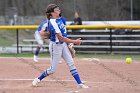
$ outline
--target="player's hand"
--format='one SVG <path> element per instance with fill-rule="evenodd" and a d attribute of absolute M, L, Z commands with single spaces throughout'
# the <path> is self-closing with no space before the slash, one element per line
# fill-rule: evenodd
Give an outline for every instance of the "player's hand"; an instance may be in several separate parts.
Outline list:
<path fill-rule="evenodd" d="M 50 37 L 50 31 L 46 31 L 42 30 L 41 32 L 40 30 L 40 34 L 43 40 L 45 39 L 49 39 Z"/>
<path fill-rule="evenodd" d="M 76 39 L 74 44 L 79 45 L 81 44 L 81 38 L 77 38 L 79 39 Z"/>

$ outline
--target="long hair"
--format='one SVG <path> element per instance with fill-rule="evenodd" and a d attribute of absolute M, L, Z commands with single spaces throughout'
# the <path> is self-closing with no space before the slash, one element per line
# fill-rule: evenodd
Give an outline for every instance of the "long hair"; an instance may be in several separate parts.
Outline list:
<path fill-rule="evenodd" d="M 51 16 L 51 12 L 54 12 L 54 9 L 60 6 L 56 5 L 57 4 L 49 4 L 46 9 L 46 14 L 48 21 L 50 19 L 52 15 Z"/>

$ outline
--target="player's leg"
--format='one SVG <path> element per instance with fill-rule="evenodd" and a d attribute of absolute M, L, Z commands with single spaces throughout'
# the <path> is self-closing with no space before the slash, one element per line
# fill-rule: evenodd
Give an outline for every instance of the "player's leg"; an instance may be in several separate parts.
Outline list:
<path fill-rule="evenodd" d="M 50 47 L 49 45 L 50 48 L 49 49 L 51 57 L 50 61 L 52 62 L 50 62 L 51 64 L 50 68 L 49 68 L 42 73 L 43 74 L 39 76 L 41 77 L 37 77 L 41 80 L 45 77 L 50 74 L 53 74 L 56 70 L 58 65 L 61 58 L 62 52 L 62 45 L 59 45 L 52 42 L 50 42 Z"/>
<path fill-rule="evenodd" d="M 47 76 L 54 73 L 56 70 L 58 65 L 61 58 L 62 53 L 62 49 L 63 45 L 58 45 L 54 43 L 50 42 L 49 47 L 49 49 L 51 57 L 51 66 L 42 73 L 38 78 L 34 79 L 33 83 L 32 81 L 33 86 L 36 86 L 38 82 L 39 82 Z"/>
<path fill-rule="evenodd" d="M 38 45 L 34 54 L 34 61 L 37 62 L 38 62 L 38 57 L 40 50 L 41 49 L 43 45 L 43 41 L 41 37 L 39 32 L 37 30 L 34 35 L 35 39 L 38 44 Z"/>
<path fill-rule="evenodd" d="M 88 88 L 88 86 L 84 85 L 81 80 L 80 77 L 80 76 L 74 64 L 74 61 L 68 48 L 66 43 L 65 42 L 65 46 L 62 53 L 62 56 L 66 62 L 69 68 L 72 75 L 76 81 L 78 85 L 82 88 Z"/>

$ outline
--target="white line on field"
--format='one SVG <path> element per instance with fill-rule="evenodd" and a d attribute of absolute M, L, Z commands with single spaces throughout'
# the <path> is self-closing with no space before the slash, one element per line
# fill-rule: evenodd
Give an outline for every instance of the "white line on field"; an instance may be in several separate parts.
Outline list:
<path fill-rule="evenodd" d="M 0 79 L 0 81 L 31 81 L 35 79 L 33 79 Z M 42 80 L 45 81 L 53 81 L 51 82 L 56 81 L 66 81 L 73 82 L 75 80 Z"/>
<path fill-rule="evenodd" d="M 6 59 L 4 58 L 9 59 L 15 59 L 17 57 L 0 57 L 1 58 Z M 33 59 L 33 57 L 19 57 L 17 58 L 29 59 Z M 38 58 L 41 59 L 51 59 L 49 58 Z"/>
<path fill-rule="evenodd" d="M 33 81 L 35 79 L 0 79 L 0 81 Z M 75 80 L 42 80 L 45 81 L 50 82 L 48 81 L 53 82 L 60 81 L 71 82 L 75 82 Z M 114 83 L 112 82 L 100 82 L 88 81 L 81 81 L 84 83 Z"/>

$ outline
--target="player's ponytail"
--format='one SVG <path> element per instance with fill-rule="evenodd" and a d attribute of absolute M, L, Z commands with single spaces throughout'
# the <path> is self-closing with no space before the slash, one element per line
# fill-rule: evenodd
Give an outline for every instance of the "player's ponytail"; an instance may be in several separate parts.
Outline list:
<path fill-rule="evenodd" d="M 51 14 L 50 13 L 46 13 L 47 19 L 50 20 L 51 16 Z"/>

